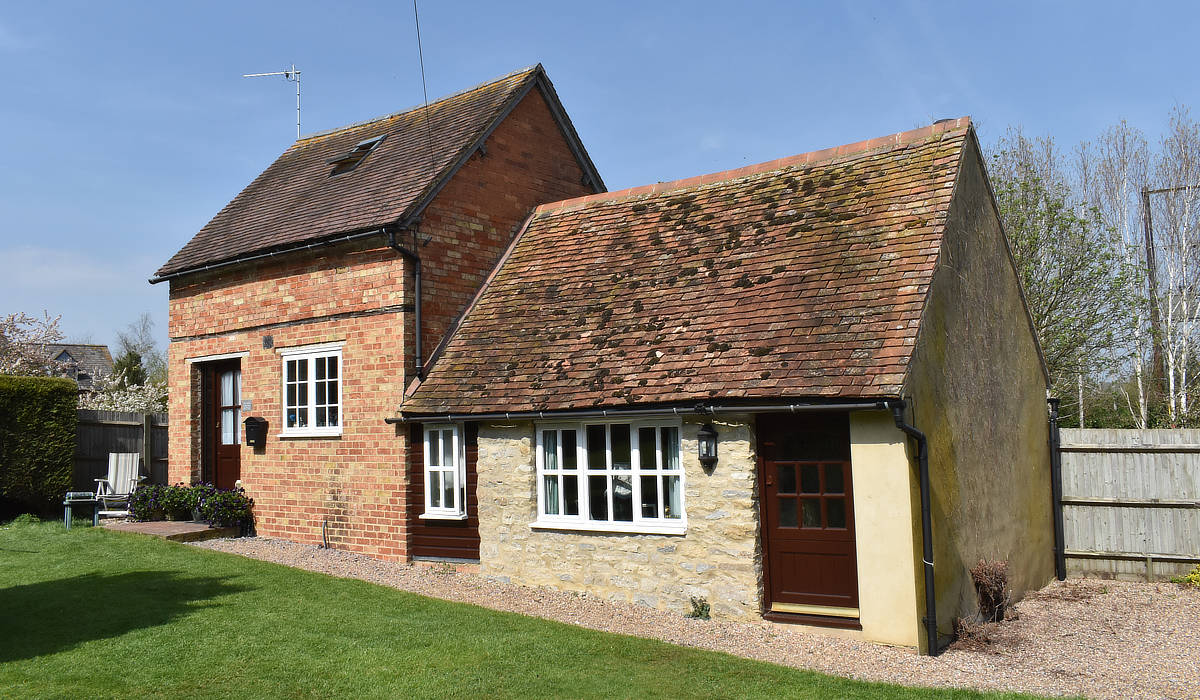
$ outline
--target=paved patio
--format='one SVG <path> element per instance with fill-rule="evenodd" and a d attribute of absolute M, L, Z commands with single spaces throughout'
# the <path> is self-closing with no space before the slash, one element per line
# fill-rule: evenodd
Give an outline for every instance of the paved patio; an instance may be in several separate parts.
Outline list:
<path fill-rule="evenodd" d="M 179 542 L 191 542 L 219 538 L 238 537 L 239 527 L 213 527 L 202 521 L 160 521 L 140 522 L 125 520 L 101 521 L 101 526 L 114 530 L 144 534 Z"/>

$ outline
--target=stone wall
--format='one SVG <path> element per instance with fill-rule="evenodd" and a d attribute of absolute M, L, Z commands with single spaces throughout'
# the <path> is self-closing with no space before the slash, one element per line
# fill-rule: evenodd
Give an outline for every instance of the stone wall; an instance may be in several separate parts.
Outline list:
<path fill-rule="evenodd" d="M 760 619 L 761 563 L 756 483 L 755 438 L 749 416 L 723 417 L 712 422 L 719 435 L 719 461 L 711 476 L 703 471 L 697 459 L 696 432 L 705 419 L 685 418 L 681 432 L 687 529 L 685 535 L 642 535 L 534 530 L 530 526 L 536 519 L 535 442 L 533 422 L 484 423 L 479 429 L 478 490 L 482 574 L 513 582 L 578 592 L 685 613 L 691 610 L 690 597 L 706 598 L 714 617 Z"/>

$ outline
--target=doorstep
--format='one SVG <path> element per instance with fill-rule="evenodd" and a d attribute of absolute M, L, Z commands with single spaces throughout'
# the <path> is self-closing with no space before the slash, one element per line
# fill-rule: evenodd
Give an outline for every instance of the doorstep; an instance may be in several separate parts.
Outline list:
<path fill-rule="evenodd" d="M 158 521 L 140 522 L 124 520 L 126 521 L 103 521 L 102 526 L 113 530 L 150 535 L 177 542 L 190 542 L 221 538 L 230 538 L 239 536 L 240 528 L 236 526 L 226 527 L 214 527 L 203 521 Z"/>

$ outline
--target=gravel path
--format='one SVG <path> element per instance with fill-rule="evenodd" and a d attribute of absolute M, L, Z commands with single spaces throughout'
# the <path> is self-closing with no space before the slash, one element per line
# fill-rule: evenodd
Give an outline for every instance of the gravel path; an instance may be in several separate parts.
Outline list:
<path fill-rule="evenodd" d="M 1055 582 L 1016 605 L 1019 618 L 1002 625 L 985 651 L 950 650 L 935 658 L 917 656 L 910 651 L 807 632 L 802 628 L 779 624 L 694 620 L 672 613 L 563 592 L 505 584 L 474 575 L 379 561 L 365 556 L 267 538 L 201 541 L 195 545 L 336 576 L 360 579 L 419 594 L 574 624 L 592 629 L 644 637 L 858 679 L 918 686 L 947 686 L 1053 695 L 1083 694 L 1094 698 L 1200 698 L 1200 591 L 1169 583 L 1153 584 L 1087 580 Z"/>

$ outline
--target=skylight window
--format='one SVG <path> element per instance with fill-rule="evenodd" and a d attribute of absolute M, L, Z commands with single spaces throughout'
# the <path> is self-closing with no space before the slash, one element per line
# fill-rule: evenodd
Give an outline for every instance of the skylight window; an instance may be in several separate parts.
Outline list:
<path fill-rule="evenodd" d="M 354 170 L 384 139 L 385 134 L 377 137 L 360 142 L 349 152 L 341 156 L 327 160 L 327 163 L 335 166 L 329 175 L 334 176 Z"/>

